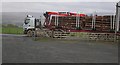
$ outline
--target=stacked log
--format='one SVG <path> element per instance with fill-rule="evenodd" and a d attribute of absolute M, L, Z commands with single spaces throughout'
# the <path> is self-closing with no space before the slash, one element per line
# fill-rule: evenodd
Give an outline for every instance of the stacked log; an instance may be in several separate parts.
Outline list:
<path fill-rule="evenodd" d="M 111 20 L 111 16 L 103 16 L 101 24 L 102 25 L 101 30 L 104 31 L 110 31 L 111 28 L 110 27 L 111 22 L 110 24 Z"/>
<path fill-rule="evenodd" d="M 84 29 L 87 30 L 91 30 L 92 28 L 92 16 L 86 16 L 85 19 L 85 25 Z"/>
<path fill-rule="evenodd" d="M 111 16 L 96 16 L 95 19 L 95 24 L 94 25 L 95 29 L 94 30 L 99 31 L 105 31 L 109 32 L 111 29 Z M 76 16 L 59 16 L 58 19 L 58 27 L 61 27 L 63 29 L 72 30 L 76 30 L 77 29 L 76 26 Z M 86 16 L 84 17 L 79 17 L 79 24 L 78 24 L 82 30 L 93 30 L 93 26 L 92 28 L 93 22 L 92 24 L 93 16 Z M 56 19 L 55 18 L 57 17 L 53 16 L 51 20 L 50 26 L 53 28 L 56 28 L 55 21 Z"/>
<path fill-rule="evenodd" d="M 75 30 L 76 28 L 76 17 L 74 16 L 66 16 L 62 17 L 64 16 L 59 16 L 58 19 L 58 27 L 61 27 L 65 29 L 71 29 Z M 51 24 L 50 25 L 54 27 L 55 27 L 55 16 L 53 16 L 51 22 Z M 83 17 L 79 17 L 80 24 L 79 23 L 79 26 L 82 26 L 84 25 L 81 25 L 82 23 L 83 20 L 84 22 L 84 18 Z M 81 20 L 82 20 L 82 21 L 81 21 Z"/>
<path fill-rule="evenodd" d="M 95 19 L 95 30 L 98 31 L 110 31 L 111 30 L 110 25 L 111 27 L 110 23 L 111 25 L 111 16 L 96 16 Z M 88 29 L 92 30 L 92 16 L 88 16 L 84 19 L 86 20 L 85 23 L 85 28 L 83 29 Z"/>

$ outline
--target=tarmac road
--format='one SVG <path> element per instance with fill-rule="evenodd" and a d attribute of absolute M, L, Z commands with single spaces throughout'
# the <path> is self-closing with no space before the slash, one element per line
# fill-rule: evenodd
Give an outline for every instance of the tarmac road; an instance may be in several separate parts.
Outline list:
<path fill-rule="evenodd" d="M 34 41 L 30 38 L 24 36 L 18 35 L 8 35 L 4 34 L 3 36 L 2 34 L 2 62 L 5 63 L 118 63 L 118 49 L 117 45 L 106 44 L 94 42 L 83 41 L 70 43 L 65 43 L 58 41 L 49 41 L 45 42 L 39 41 Z"/>

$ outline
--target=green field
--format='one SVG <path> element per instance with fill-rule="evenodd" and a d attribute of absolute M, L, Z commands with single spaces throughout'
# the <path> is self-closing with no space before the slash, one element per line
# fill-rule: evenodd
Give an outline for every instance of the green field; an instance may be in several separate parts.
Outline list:
<path fill-rule="evenodd" d="M 19 27 L 11 25 L 6 26 L 2 25 L 4 26 L 0 27 L 0 33 L 5 34 L 23 34 L 23 29 Z"/>

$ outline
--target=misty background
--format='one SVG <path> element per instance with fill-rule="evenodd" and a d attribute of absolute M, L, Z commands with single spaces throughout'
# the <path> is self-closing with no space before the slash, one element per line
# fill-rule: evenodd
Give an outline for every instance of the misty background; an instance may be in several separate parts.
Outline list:
<path fill-rule="evenodd" d="M 39 17 L 44 15 L 43 14 L 43 13 L 30 12 L 26 13 L 28 12 L 2 12 L 2 24 L 13 24 L 19 26 L 23 26 L 24 20 L 26 16 L 30 14 L 31 16 L 32 14 L 35 18 L 39 19 L 37 18 L 41 18 Z M 43 22 L 45 18 L 43 17 L 42 18 L 42 22 Z"/>
<path fill-rule="evenodd" d="M 45 13 L 47 11 L 54 11 L 58 12 L 60 11 L 75 12 L 79 12 L 84 13 L 88 15 L 90 15 L 94 13 L 95 12 L 99 15 L 113 15 L 115 14 L 116 4 L 115 2 L 3 2 L 2 5 L 2 11 L 0 15 L 1 17 L 2 15 L 2 24 L 14 24 L 20 26 L 22 26 L 25 18 L 28 15 L 32 15 L 36 18 L 40 18 L 41 15 L 42 17 L 42 22 L 43 24 L 45 17 L 44 19 L 43 13 Z"/>

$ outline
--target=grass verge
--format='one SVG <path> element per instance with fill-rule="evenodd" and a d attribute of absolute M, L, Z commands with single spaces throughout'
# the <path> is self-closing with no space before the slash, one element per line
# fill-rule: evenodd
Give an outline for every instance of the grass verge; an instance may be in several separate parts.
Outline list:
<path fill-rule="evenodd" d="M 0 26 L 0 33 L 3 34 L 23 34 L 23 28 L 15 26 Z"/>

